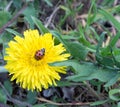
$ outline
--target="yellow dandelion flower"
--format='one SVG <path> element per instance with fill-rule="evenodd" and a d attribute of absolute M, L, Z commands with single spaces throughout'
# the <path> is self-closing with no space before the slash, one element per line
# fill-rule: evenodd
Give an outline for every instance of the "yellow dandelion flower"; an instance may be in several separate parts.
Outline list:
<path fill-rule="evenodd" d="M 30 90 L 36 90 L 41 91 L 42 89 L 42 87 L 46 89 L 50 86 L 48 85 L 56 85 L 55 79 L 56 80 L 60 80 L 61 77 L 60 77 L 59 73 L 61 73 L 65 74 L 66 72 L 66 67 L 64 66 L 51 66 L 47 63 L 52 63 L 58 61 L 62 61 L 67 60 L 70 55 L 71 54 L 64 53 L 66 50 L 61 43 L 58 45 L 54 45 L 54 38 L 53 38 L 51 33 L 45 33 L 44 35 L 40 35 L 38 31 L 39 30 L 26 30 L 24 33 L 24 38 L 23 38 L 19 36 L 15 36 L 14 41 L 10 41 L 8 45 L 10 47 L 6 48 L 6 54 L 5 59 L 7 62 L 6 66 L 4 67 L 9 70 L 10 75 L 12 75 L 11 81 L 16 80 L 16 83 L 19 83 L 22 88 Z"/>

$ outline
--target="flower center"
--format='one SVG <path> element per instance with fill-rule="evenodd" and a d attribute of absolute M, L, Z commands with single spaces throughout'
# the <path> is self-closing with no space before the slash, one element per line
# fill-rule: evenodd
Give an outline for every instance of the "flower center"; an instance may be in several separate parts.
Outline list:
<path fill-rule="evenodd" d="M 37 60 L 40 60 L 44 57 L 45 53 L 45 48 L 43 48 L 41 49 L 36 51 L 34 58 Z"/>

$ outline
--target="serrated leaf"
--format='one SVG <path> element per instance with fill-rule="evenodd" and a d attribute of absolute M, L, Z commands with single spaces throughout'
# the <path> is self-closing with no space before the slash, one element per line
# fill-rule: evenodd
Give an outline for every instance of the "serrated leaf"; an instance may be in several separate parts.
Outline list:
<path fill-rule="evenodd" d="M 73 60 L 69 60 L 67 61 L 62 62 L 58 62 L 51 64 L 54 66 L 72 66 L 74 69 L 76 74 L 72 76 L 68 76 L 66 79 L 77 82 L 88 80 L 97 79 L 103 82 L 107 82 L 117 75 L 117 71 L 112 70 L 108 69 L 104 69 L 100 67 L 98 67 L 98 66 L 91 63 L 85 63 L 81 64 L 78 62 Z"/>
<path fill-rule="evenodd" d="M 69 60 L 61 62 L 56 62 L 49 65 L 54 66 L 71 66 L 75 71 L 75 75 L 71 76 L 69 76 L 65 79 L 71 80 L 69 81 L 79 82 L 87 80 L 97 79 L 101 81 L 102 82 L 107 82 L 112 81 L 111 79 L 116 76 L 117 76 L 118 72 L 114 70 L 109 69 L 105 69 L 101 67 L 98 67 L 98 66 L 91 63 L 79 63 L 78 61 L 74 60 Z"/>
<path fill-rule="evenodd" d="M 103 82 L 107 82 L 109 81 L 118 74 L 118 72 L 114 70 L 109 69 L 105 69 L 101 67 L 98 67 L 98 66 L 91 63 L 79 63 L 78 61 L 74 60 L 68 60 L 66 61 L 60 62 L 56 62 L 49 65 L 54 66 L 71 66 L 75 71 L 75 75 L 71 76 L 69 76 L 65 79 L 71 80 L 69 81 L 79 82 L 87 80 L 97 79 Z"/>
<path fill-rule="evenodd" d="M 107 82 L 114 76 L 116 76 L 116 72 L 101 70 L 94 69 L 96 70 L 89 68 L 91 67 L 82 69 L 83 71 L 76 75 L 72 76 L 68 76 L 67 79 L 73 81 L 78 82 L 88 80 L 97 79 L 101 81 L 102 82 Z M 89 70 L 90 69 L 92 70 Z"/>

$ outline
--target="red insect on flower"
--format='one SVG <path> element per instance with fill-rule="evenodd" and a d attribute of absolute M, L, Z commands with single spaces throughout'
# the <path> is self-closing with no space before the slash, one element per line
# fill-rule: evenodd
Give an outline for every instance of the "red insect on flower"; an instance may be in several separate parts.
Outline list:
<path fill-rule="evenodd" d="M 38 60 L 42 59 L 44 57 L 45 53 L 45 48 L 43 48 L 41 49 L 37 51 L 36 51 L 35 55 L 35 59 Z"/>

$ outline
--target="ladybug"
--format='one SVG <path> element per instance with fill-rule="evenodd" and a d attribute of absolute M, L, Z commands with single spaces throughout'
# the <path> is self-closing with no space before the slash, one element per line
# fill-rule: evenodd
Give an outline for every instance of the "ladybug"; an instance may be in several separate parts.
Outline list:
<path fill-rule="evenodd" d="M 36 51 L 35 55 L 35 59 L 38 60 L 42 59 L 44 57 L 45 53 L 45 48 L 43 48 L 41 49 L 37 51 Z"/>

